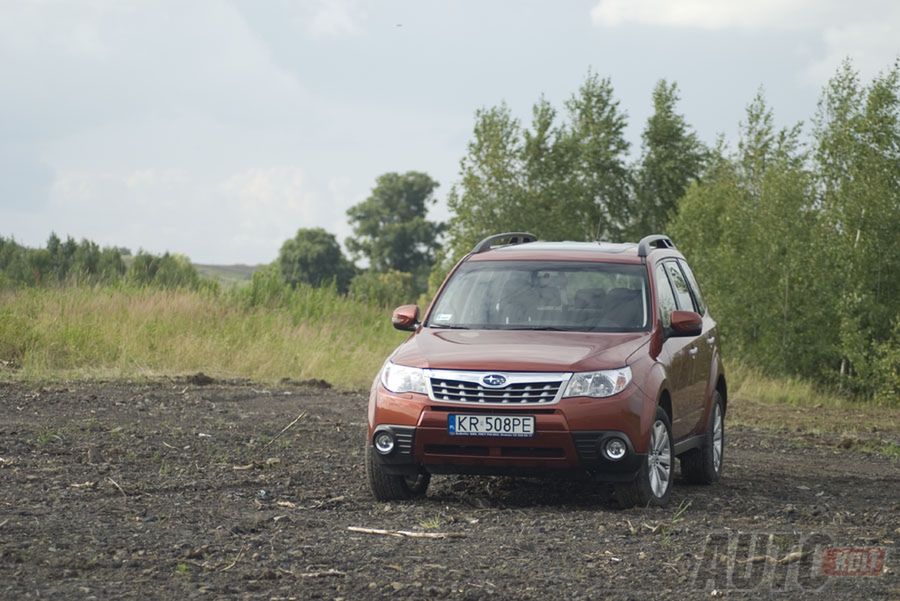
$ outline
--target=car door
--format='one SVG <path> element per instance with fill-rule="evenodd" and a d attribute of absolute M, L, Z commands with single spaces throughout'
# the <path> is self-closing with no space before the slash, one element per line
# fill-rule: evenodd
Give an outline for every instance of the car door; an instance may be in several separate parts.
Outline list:
<path fill-rule="evenodd" d="M 709 367 L 703 365 L 706 359 L 700 355 L 707 348 L 702 331 L 700 336 L 681 338 L 687 349 L 689 372 L 683 400 L 683 417 L 686 435 L 696 432 L 700 426 L 705 407 L 706 382 L 709 378 Z M 675 259 L 664 261 L 665 269 L 671 283 L 678 309 L 685 311 L 697 311 L 686 277 Z"/>
<path fill-rule="evenodd" d="M 702 404 L 700 408 L 701 416 L 705 415 L 706 402 L 713 389 L 712 377 L 716 351 L 717 324 L 710 316 L 693 273 L 686 261 L 678 259 L 678 264 L 684 274 L 694 302 L 695 309 L 703 318 L 703 328 L 697 344 L 698 351 L 694 365 L 694 379 L 700 395 Z"/>
<path fill-rule="evenodd" d="M 692 338 L 672 336 L 666 339 L 663 343 L 659 359 L 666 367 L 666 372 L 672 404 L 672 432 L 676 441 L 685 437 L 693 424 L 692 420 L 693 406 L 690 389 L 691 385 L 693 359 L 689 352 Z M 667 329 L 670 325 L 671 312 L 678 309 L 674 292 L 667 274 L 667 269 L 664 263 L 659 263 L 655 269 L 654 276 L 660 323 Z"/>

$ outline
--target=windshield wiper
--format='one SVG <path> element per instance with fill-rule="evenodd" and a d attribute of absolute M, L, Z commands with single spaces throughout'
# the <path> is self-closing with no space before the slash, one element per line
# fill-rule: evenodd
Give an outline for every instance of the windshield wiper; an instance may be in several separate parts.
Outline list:
<path fill-rule="evenodd" d="M 428 328 L 451 329 L 466 330 L 471 329 L 467 327 L 459 325 L 441 324 L 428 324 Z"/>

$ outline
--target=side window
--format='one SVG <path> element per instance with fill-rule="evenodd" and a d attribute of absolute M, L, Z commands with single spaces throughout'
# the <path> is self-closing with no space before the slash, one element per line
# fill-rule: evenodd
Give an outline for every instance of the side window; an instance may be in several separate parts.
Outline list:
<path fill-rule="evenodd" d="M 700 289 L 689 265 L 684 261 L 678 259 L 678 262 L 686 276 L 688 282 L 699 310 L 700 315 L 705 315 L 706 311 L 706 306 L 701 295 Z"/>
<path fill-rule="evenodd" d="M 695 310 L 689 288 L 682 272 L 674 261 L 668 261 L 663 264 L 668 272 L 676 297 L 676 301 L 679 310 L 691 311 Z"/>
<path fill-rule="evenodd" d="M 671 312 L 677 309 L 675 298 L 663 264 L 659 264 L 656 268 L 655 276 L 656 286 L 657 302 L 660 313 L 660 321 L 664 327 L 670 327 Z"/>

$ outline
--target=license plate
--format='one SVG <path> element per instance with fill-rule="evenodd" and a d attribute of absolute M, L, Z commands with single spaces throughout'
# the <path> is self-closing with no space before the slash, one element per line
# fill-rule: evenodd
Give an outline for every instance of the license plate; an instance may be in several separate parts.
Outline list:
<path fill-rule="evenodd" d="M 476 415 L 456 414 L 448 414 L 448 431 L 450 435 L 514 437 L 532 437 L 535 432 L 535 417 L 518 415 L 512 416 L 480 414 Z"/>

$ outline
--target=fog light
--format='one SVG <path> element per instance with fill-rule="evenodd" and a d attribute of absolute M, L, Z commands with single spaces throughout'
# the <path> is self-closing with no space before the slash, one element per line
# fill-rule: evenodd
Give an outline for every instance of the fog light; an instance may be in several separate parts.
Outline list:
<path fill-rule="evenodd" d="M 605 453 L 610 460 L 619 460 L 623 458 L 627 452 L 627 448 L 624 442 L 618 438 L 610 438 L 605 444 Z"/>
<path fill-rule="evenodd" d="M 394 448 L 394 439 L 391 433 L 387 431 L 380 431 L 375 435 L 374 442 L 375 449 L 381 454 L 384 455 L 391 453 Z"/>

